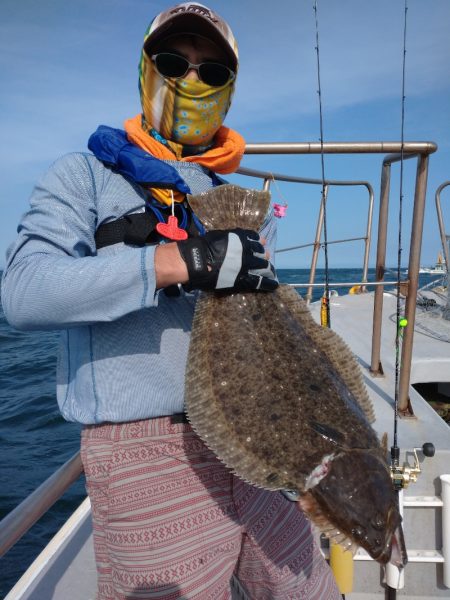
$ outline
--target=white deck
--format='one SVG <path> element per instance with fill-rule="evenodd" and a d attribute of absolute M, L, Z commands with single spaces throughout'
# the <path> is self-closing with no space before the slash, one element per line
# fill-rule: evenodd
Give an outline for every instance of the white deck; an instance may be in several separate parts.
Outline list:
<path fill-rule="evenodd" d="M 392 443 L 395 378 L 396 297 L 389 293 L 385 293 L 383 305 L 383 322 L 381 342 L 381 361 L 385 376 L 376 378 L 370 374 L 373 301 L 373 294 L 337 296 L 331 299 L 331 328 L 342 336 L 356 356 L 362 368 L 369 395 L 374 405 L 376 420 L 374 427 L 380 435 L 387 432 Z M 432 312 L 418 309 L 416 321 L 411 376 L 411 384 L 422 382 L 450 382 L 450 343 L 438 338 L 437 335 L 446 335 L 450 341 L 450 321 L 435 318 Z M 398 432 L 400 449 L 407 450 L 422 446 L 424 442 L 433 442 L 437 451 L 437 457 L 427 460 L 427 467 L 439 460 L 440 451 L 450 452 L 450 430 L 448 426 L 411 386 L 410 395 L 415 419 L 399 419 Z M 421 477 L 414 488 L 414 495 L 422 493 L 422 489 L 429 489 L 429 479 Z M 450 456 L 446 455 L 440 474 L 450 470 Z M 320 307 L 316 304 L 311 307 L 314 316 L 318 321 Z M 436 331 L 436 336 L 432 335 L 432 331 Z M 427 331 L 422 328 L 425 324 Z"/>
<path fill-rule="evenodd" d="M 360 362 L 368 392 L 375 409 L 376 421 L 373 425 L 379 434 L 387 433 L 392 444 L 395 371 L 396 300 L 394 295 L 385 292 L 383 306 L 383 322 L 381 346 L 381 360 L 385 376 L 376 378 L 370 374 L 373 301 L 373 294 L 339 296 L 331 299 L 331 324 L 333 329 L 344 338 Z M 411 386 L 410 396 L 415 418 L 400 419 L 398 425 L 398 440 L 401 451 L 401 464 L 405 459 L 412 465 L 411 449 L 415 447 L 421 448 L 424 442 L 433 442 L 437 452 L 433 458 L 425 458 L 419 453 L 422 471 L 417 482 L 404 491 L 405 499 L 411 496 L 439 496 L 441 491 L 439 476 L 450 472 L 450 428 Z M 436 318 L 436 313 L 418 309 L 415 330 L 411 383 L 450 381 L 450 343 L 438 338 L 450 339 L 450 321 Z M 408 549 L 441 549 L 441 509 L 425 508 L 415 509 L 405 508 L 404 523 L 405 540 Z M 412 600 L 428 600 L 434 598 L 450 598 L 450 590 L 442 584 L 442 565 L 409 562 L 405 570 L 405 589 L 397 591 L 397 595 Z M 385 597 L 381 585 L 382 571 L 378 565 L 372 562 L 355 563 L 354 589 L 356 593 L 346 595 L 347 600 L 368 600 Z M 312 312 L 318 322 L 320 318 L 320 306 L 312 305 Z"/>
<path fill-rule="evenodd" d="M 5 600 L 29 599 L 34 600 L 89 600 L 95 598 L 96 578 L 92 544 L 89 505 L 86 501 L 55 539 L 31 567 Z M 373 294 L 334 297 L 331 301 L 331 327 L 344 338 L 360 362 L 369 393 L 374 405 L 376 416 L 375 428 L 380 434 L 387 432 L 392 443 L 395 351 L 395 296 L 384 294 L 383 325 L 381 358 L 385 377 L 373 377 L 369 372 L 371 353 Z M 423 471 L 418 482 L 405 491 L 405 497 L 423 495 L 440 495 L 439 475 L 450 472 L 450 428 L 411 387 L 411 399 L 415 418 L 401 420 L 399 424 L 399 445 L 402 450 L 402 459 L 409 458 L 412 447 L 421 447 L 424 442 L 433 442 L 436 448 L 436 457 L 423 459 L 422 466 Z M 418 324 L 426 324 L 425 330 L 419 327 L 415 334 L 412 382 L 450 381 L 450 343 L 439 339 L 430 332 L 435 328 L 450 339 L 450 322 L 441 320 L 438 324 L 432 314 L 418 313 Z M 398 597 L 413 600 L 427 600 L 450 597 L 450 590 L 442 585 L 442 565 L 410 563 L 405 570 L 406 588 L 398 592 Z M 440 508 L 413 509 L 405 508 L 405 537 L 408 548 L 440 549 L 442 542 L 440 535 Z M 345 595 L 348 600 L 369 600 L 385 597 L 380 566 L 372 561 L 355 561 L 354 593 Z M 315 304 L 310 308 L 318 321 L 320 307 Z M 234 590 L 234 598 L 242 597 Z"/>

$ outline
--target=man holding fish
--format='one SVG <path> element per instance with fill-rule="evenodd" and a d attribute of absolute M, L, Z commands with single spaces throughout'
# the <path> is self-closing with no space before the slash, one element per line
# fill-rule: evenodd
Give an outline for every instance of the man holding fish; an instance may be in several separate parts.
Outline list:
<path fill-rule="evenodd" d="M 222 124 L 231 102 L 238 68 L 237 44 L 227 23 L 213 11 L 195 2 L 175 6 L 156 16 L 145 35 L 139 70 L 142 113 L 126 121 L 124 131 L 101 125 L 88 141 L 92 154 L 74 153 L 57 160 L 33 192 L 30 211 L 21 220 L 17 242 L 9 249 L 2 291 L 5 314 L 12 325 L 22 329 L 62 329 L 58 361 L 57 398 L 64 418 L 83 424 L 82 456 L 92 508 L 94 541 L 98 575 L 98 599 L 153 598 L 230 599 L 230 579 L 235 573 L 252 600 L 293 598 L 332 600 L 340 597 L 330 570 L 313 540 L 310 524 L 300 509 L 280 493 L 256 488 L 234 476 L 194 432 L 184 413 L 184 381 L 193 316 L 199 290 L 245 291 L 258 294 L 275 290 L 278 285 L 268 254 L 275 242 L 275 218 L 268 214 L 259 233 L 253 230 L 208 228 L 207 232 L 186 201 L 187 194 L 200 194 L 223 184 L 220 175 L 236 171 L 246 146 L 241 136 Z"/>

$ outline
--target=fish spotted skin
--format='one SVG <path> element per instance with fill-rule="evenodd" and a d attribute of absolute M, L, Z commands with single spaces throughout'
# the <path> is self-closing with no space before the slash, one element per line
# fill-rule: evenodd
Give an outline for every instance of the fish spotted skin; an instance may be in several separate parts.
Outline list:
<path fill-rule="evenodd" d="M 343 535 L 342 541 L 349 545 L 360 545 L 377 561 L 384 564 L 390 560 L 394 537 L 401 528 L 401 517 L 398 510 L 397 498 L 393 488 L 389 470 L 383 455 L 376 449 L 343 449 L 330 461 L 327 474 L 313 487 L 304 494 L 299 503 L 302 508 L 317 524 L 325 529 L 330 529 L 329 524 L 333 523 L 330 534 L 336 536 Z M 402 534 L 398 543 L 402 557 L 400 566 L 405 566 L 407 559 Z"/>
<path fill-rule="evenodd" d="M 315 323 L 307 306 L 292 287 L 281 285 L 272 293 L 202 293 L 196 306 L 186 376 L 186 410 L 194 429 L 219 458 L 241 478 L 257 486 L 272 490 L 294 490 L 300 492 L 302 509 L 321 527 L 342 542 L 361 545 L 377 560 L 384 563 L 389 559 L 394 531 L 400 527 L 401 518 L 398 511 L 384 452 L 370 423 L 373 413 L 356 359 L 339 336 Z M 206 228 L 224 229 L 238 227 L 259 229 L 268 210 L 269 194 L 226 185 L 195 197 L 188 197 L 191 206 Z M 320 477 L 310 476 L 314 471 L 320 473 Z"/>

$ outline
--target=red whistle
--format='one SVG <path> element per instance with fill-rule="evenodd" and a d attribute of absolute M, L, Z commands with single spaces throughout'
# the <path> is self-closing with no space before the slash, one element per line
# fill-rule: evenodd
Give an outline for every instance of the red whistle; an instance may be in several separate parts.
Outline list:
<path fill-rule="evenodd" d="M 185 230 L 178 227 L 178 219 L 174 215 L 168 216 L 168 222 L 166 223 L 160 222 L 156 225 L 156 229 L 158 233 L 167 238 L 175 241 L 179 241 L 184 240 L 188 238 L 188 234 Z"/>

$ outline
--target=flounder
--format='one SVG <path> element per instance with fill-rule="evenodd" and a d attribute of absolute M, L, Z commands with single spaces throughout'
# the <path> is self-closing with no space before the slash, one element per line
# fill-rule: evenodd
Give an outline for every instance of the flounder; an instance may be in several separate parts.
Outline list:
<path fill-rule="evenodd" d="M 327 535 L 353 551 L 359 546 L 364 547 L 373 558 L 381 563 L 392 562 L 402 567 L 407 562 L 396 495 L 392 485 L 384 449 L 370 423 L 374 416 L 357 361 L 342 339 L 331 330 L 322 328 L 314 321 L 306 304 L 292 287 L 281 285 L 275 292 L 233 293 L 215 292 L 201 293 L 195 312 L 186 373 L 186 411 L 193 428 L 203 440 L 236 475 L 254 485 L 270 490 L 291 491 L 297 495 L 300 507 Z M 207 230 L 237 228 L 259 230 L 269 209 L 270 193 L 244 189 L 233 185 L 224 185 L 202 194 L 188 197 L 190 205 Z"/>

